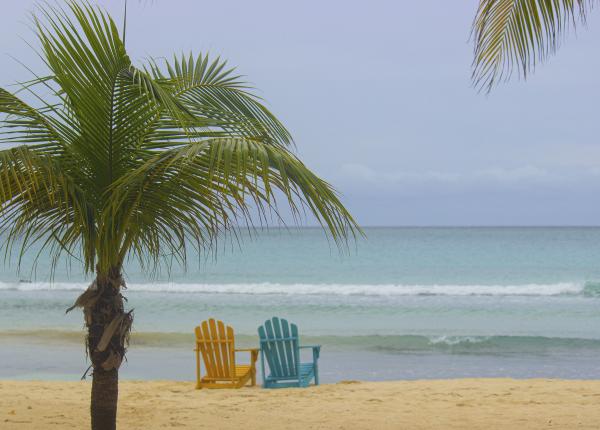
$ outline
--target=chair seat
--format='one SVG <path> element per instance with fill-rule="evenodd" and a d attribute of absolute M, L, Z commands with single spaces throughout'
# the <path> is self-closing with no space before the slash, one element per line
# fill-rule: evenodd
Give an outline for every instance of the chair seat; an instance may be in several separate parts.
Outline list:
<path fill-rule="evenodd" d="M 251 371 L 252 365 L 235 365 L 235 373 L 233 377 L 222 376 L 212 375 L 208 375 L 202 379 L 208 380 L 212 380 L 216 381 L 220 380 L 224 381 L 226 380 L 230 380 L 234 378 L 240 379 L 246 376 Z"/>
<path fill-rule="evenodd" d="M 303 377 L 307 376 L 313 372 L 314 370 L 314 364 L 312 363 L 301 363 L 300 366 L 300 376 Z"/>
<path fill-rule="evenodd" d="M 238 377 L 242 377 L 249 373 L 251 369 L 251 366 L 249 365 L 236 365 L 235 368 L 235 376 Z"/>
<path fill-rule="evenodd" d="M 310 375 L 314 372 L 314 363 L 300 363 L 300 377 L 294 376 L 273 376 L 272 374 L 266 379 L 273 380 L 291 380 L 304 379 Z"/>

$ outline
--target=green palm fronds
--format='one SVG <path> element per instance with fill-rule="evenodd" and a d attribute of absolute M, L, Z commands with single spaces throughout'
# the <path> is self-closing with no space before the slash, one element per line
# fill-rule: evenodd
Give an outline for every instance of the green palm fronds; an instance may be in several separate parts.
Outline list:
<path fill-rule="evenodd" d="M 186 55 L 161 63 L 153 61 L 138 67 L 131 62 L 113 19 L 105 12 L 82 1 L 68 1 L 68 8 L 45 7 L 34 20 L 42 55 L 49 69 L 49 75 L 24 84 L 18 95 L 0 88 L 0 141 L 11 147 L 0 152 L 0 227 L 9 248 L 19 241 L 21 255 L 31 243 L 41 243 L 57 262 L 59 256 L 80 254 L 87 272 L 107 273 L 130 257 L 155 266 L 163 255 L 172 255 L 184 263 L 188 246 L 210 247 L 219 235 L 239 225 L 252 225 L 253 216 L 265 217 L 269 212 L 277 213 L 278 199 L 286 202 L 296 216 L 311 211 L 337 242 L 361 231 L 330 185 L 315 175 L 293 153 L 290 133 L 232 69 L 219 59 L 212 60 L 206 55 Z"/>
<path fill-rule="evenodd" d="M 473 25 L 474 54 L 472 79 L 476 87 L 488 91 L 499 82 L 508 79 L 515 73 L 524 78 L 533 70 L 538 63 L 544 60 L 558 48 L 567 30 L 576 26 L 577 21 L 585 22 L 586 16 L 597 0 L 481 0 Z"/>

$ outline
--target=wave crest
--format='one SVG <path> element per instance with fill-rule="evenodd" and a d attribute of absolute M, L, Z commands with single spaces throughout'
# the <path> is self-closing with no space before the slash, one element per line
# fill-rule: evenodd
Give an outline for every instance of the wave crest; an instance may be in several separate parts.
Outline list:
<path fill-rule="evenodd" d="M 600 339 L 584 338 L 564 338 L 558 337 L 497 335 L 483 336 L 431 336 L 407 334 L 393 335 L 375 335 L 347 336 L 324 335 L 320 336 L 302 336 L 303 343 L 320 344 L 329 349 L 336 350 L 353 350 L 374 351 L 392 354 L 434 353 L 457 354 L 490 354 L 494 355 L 509 354 L 546 354 L 556 352 L 589 350 L 596 354 L 600 353 Z M 37 343 L 78 344 L 82 343 L 85 335 L 83 331 L 57 330 L 47 329 L 45 330 L 16 330 L 0 331 L 0 340 L 33 341 Z M 167 332 L 140 332 L 134 331 L 131 336 L 131 345 L 135 347 L 187 348 L 195 342 L 193 333 Z M 236 340 L 241 347 L 254 347 L 258 341 L 257 335 L 236 334 Z"/>
<path fill-rule="evenodd" d="M 186 283 L 128 283 L 128 291 L 180 293 L 226 294 L 271 295 L 316 295 L 339 296 L 500 296 L 552 296 L 579 295 L 587 297 L 600 297 L 600 283 L 594 282 L 563 282 L 550 284 L 493 285 L 454 285 L 450 284 L 426 285 L 394 284 L 316 284 L 242 283 L 220 284 Z M 12 283 L 0 282 L 0 290 L 32 291 L 55 290 L 82 290 L 87 287 L 87 283 L 63 282 L 50 283 L 36 282 L 16 282 Z"/>

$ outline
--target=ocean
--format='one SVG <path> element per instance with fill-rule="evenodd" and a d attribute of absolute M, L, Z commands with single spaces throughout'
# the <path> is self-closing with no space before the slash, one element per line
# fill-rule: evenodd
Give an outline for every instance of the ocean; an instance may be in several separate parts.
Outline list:
<path fill-rule="evenodd" d="M 193 329 L 199 322 L 212 316 L 233 326 L 240 346 L 257 346 L 256 327 L 274 315 L 298 324 L 303 342 L 322 345 L 320 368 L 322 381 L 484 377 L 600 378 L 600 228 L 480 228 L 365 228 L 366 236 L 340 250 L 317 228 L 263 230 L 251 233 L 239 231 L 235 239 L 223 240 L 212 254 L 189 254 L 187 271 L 176 265 L 156 273 L 146 273 L 133 261 L 126 265 L 128 308 L 134 308 L 135 319 L 129 358 L 120 371 L 123 379 L 194 379 Z M 64 313 L 91 279 L 82 274 L 76 261 L 59 264 L 51 278 L 49 257 L 41 254 L 33 272 L 35 249 L 23 259 L 20 274 L 13 257 L 0 270 L 0 379 L 78 379 L 89 364 L 84 353 L 82 312 Z"/>

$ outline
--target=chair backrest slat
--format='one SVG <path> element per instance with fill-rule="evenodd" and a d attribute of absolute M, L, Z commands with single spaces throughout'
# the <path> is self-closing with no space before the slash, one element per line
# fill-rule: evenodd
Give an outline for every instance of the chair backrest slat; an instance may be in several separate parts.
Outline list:
<path fill-rule="evenodd" d="M 287 358 L 285 352 L 285 348 L 284 341 L 280 340 L 283 338 L 281 327 L 281 322 L 276 316 L 273 320 L 273 326 L 276 342 L 275 342 L 277 347 L 280 364 L 281 368 L 282 376 L 290 374 L 287 363 Z"/>
<path fill-rule="evenodd" d="M 210 333 L 208 325 L 208 321 L 204 321 L 201 323 L 202 331 L 202 342 L 205 353 L 203 358 L 205 363 L 207 374 L 212 377 L 218 376 L 217 375 L 213 351 L 213 346 L 210 337 Z"/>
<path fill-rule="evenodd" d="M 296 324 L 291 324 L 291 336 L 294 340 L 292 342 L 292 347 L 294 358 L 296 372 L 300 371 L 299 370 L 300 362 L 300 346 L 298 329 Z"/>
<path fill-rule="evenodd" d="M 223 363 L 221 357 L 221 344 L 219 336 L 217 331 L 215 319 L 210 319 L 209 324 L 210 336 L 213 346 L 212 350 L 213 350 L 214 359 L 217 376 L 221 377 L 225 376 L 224 374 Z"/>
<path fill-rule="evenodd" d="M 226 328 L 226 334 L 228 341 L 227 347 L 228 357 L 229 369 L 230 377 L 235 377 L 235 349 L 234 332 L 232 327 L 228 326 Z"/>
<path fill-rule="evenodd" d="M 273 367 L 271 372 L 276 376 L 283 376 L 283 373 L 278 352 L 276 336 L 275 335 L 272 322 L 270 320 L 265 322 L 265 327 L 267 335 L 268 341 L 268 345 L 269 355 L 271 355 Z"/>
<path fill-rule="evenodd" d="M 222 321 L 218 321 L 217 324 L 218 336 L 220 340 L 221 356 L 223 369 L 225 377 L 230 377 L 234 376 L 231 370 L 230 365 L 230 351 L 234 348 L 232 347 L 230 348 L 227 341 L 231 340 L 233 344 L 233 330 L 229 327 L 231 331 L 231 335 L 229 338 L 226 334 L 224 323 Z"/>
<path fill-rule="evenodd" d="M 272 353 L 271 348 L 271 343 L 269 340 L 266 330 L 266 323 L 265 326 L 260 326 L 258 329 L 261 350 L 263 351 L 265 357 L 272 374 L 277 371 L 277 367 L 275 363 L 273 351 Z"/>
<path fill-rule="evenodd" d="M 282 337 L 287 339 L 283 341 L 286 358 L 287 366 L 287 370 L 288 374 L 294 374 L 296 370 L 296 362 L 293 355 L 292 350 L 292 341 L 288 339 L 290 338 L 290 333 L 288 321 L 284 319 L 281 319 Z"/>
<path fill-rule="evenodd" d="M 200 351 L 205 365 L 207 376 L 214 378 L 224 377 L 227 378 L 235 376 L 235 351 L 234 334 L 232 328 L 224 325 L 222 321 L 216 321 L 212 318 L 203 322 L 195 330 L 197 347 Z"/>

